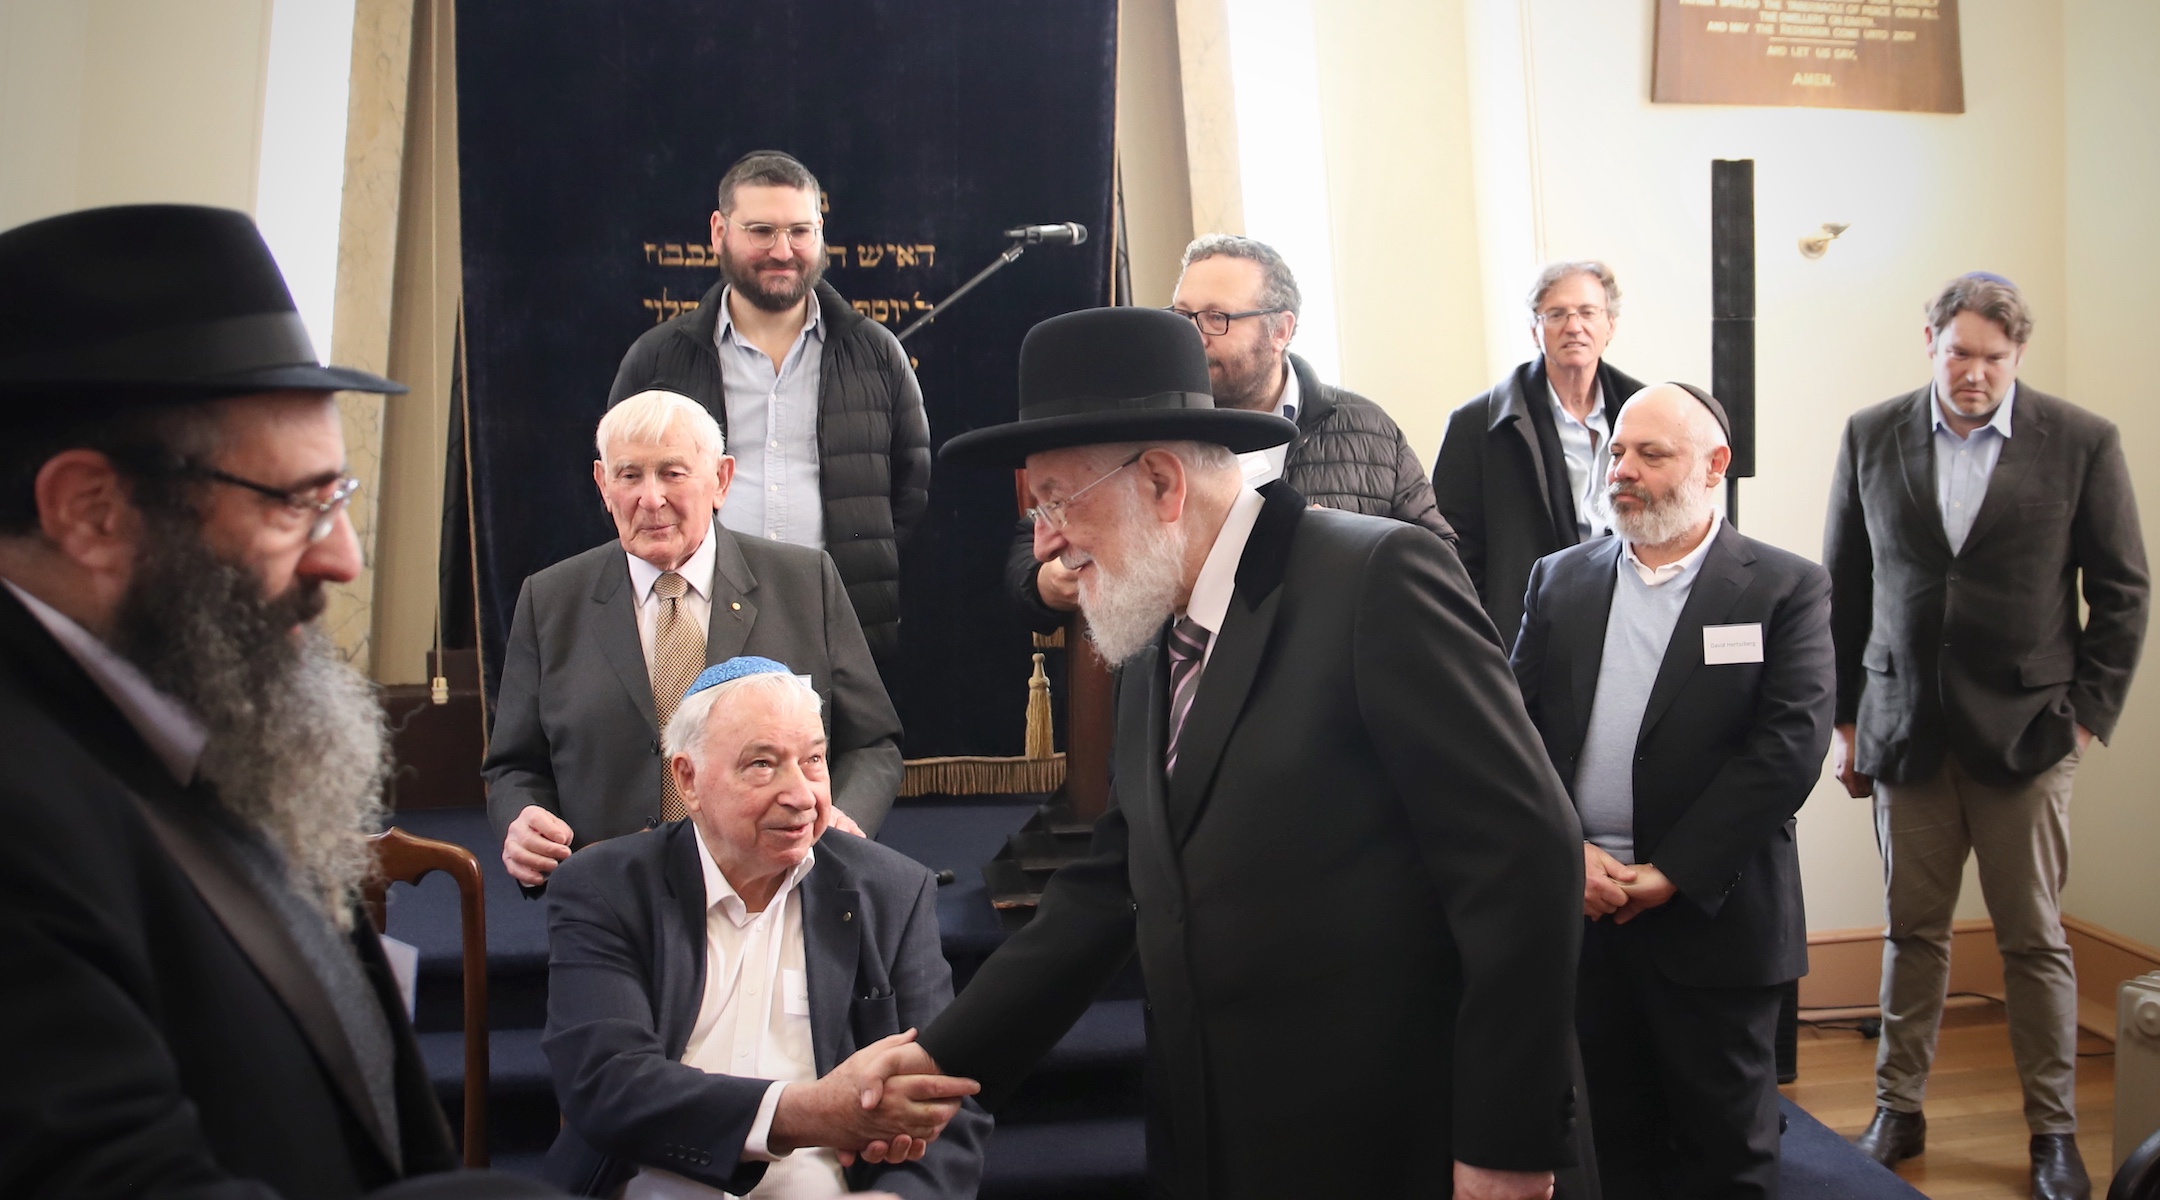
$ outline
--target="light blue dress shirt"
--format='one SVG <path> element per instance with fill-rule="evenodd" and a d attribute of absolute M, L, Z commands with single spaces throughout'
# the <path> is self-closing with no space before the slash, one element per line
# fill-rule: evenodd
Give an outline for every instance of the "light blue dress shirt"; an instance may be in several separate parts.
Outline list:
<path fill-rule="evenodd" d="M 1601 384 L 1593 382 L 1590 414 L 1587 422 L 1577 420 L 1561 402 L 1554 387 L 1548 381 L 1548 395 L 1575 505 L 1578 537 L 1583 540 L 1608 532 L 1610 527 L 1597 515 L 1603 510 L 1598 502 L 1610 460 L 1610 427 L 1602 397 Z"/>
<path fill-rule="evenodd" d="M 1962 439 L 1950 428 L 1943 415 L 1942 400 L 1931 392 L 1932 443 L 1937 498 L 1945 533 L 1954 555 L 1960 552 L 1973 524 L 2005 442 L 2012 436 L 2012 413 L 2017 391 L 2014 384 L 1988 423 Z"/>
<path fill-rule="evenodd" d="M 727 451 L 736 459 L 735 476 L 718 518 L 730 531 L 823 549 L 824 543 L 817 432 L 824 332 L 817 296 L 809 296 L 806 323 L 776 369 L 770 357 L 733 331 L 728 289 L 722 293 L 715 339 L 722 378 L 727 425 Z"/>

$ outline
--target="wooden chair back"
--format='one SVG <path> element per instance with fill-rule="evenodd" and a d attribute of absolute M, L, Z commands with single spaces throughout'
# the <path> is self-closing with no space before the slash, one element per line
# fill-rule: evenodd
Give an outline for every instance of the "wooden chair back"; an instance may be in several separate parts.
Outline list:
<path fill-rule="evenodd" d="M 379 934 L 385 930 L 387 886 L 393 881 L 414 884 L 433 871 L 443 871 L 456 882 L 460 896 L 465 1077 L 464 1120 L 464 1162 L 470 1168 L 484 1168 L 490 1163 L 487 1142 L 487 1096 L 489 1085 L 485 903 L 480 864 L 471 852 L 453 843 L 419 837 L 394 826 L 371 838 L 379 868 L 378 876 L 364 888 L 363 903 L 371 923 Z"/>

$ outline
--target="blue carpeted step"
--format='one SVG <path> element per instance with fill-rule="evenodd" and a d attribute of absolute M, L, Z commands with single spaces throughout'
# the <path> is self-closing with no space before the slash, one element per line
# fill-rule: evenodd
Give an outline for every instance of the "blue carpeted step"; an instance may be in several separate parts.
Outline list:
<path fill-rule="evenodd" d="M 986 1156 L 980 1196 L 985 1200 L 1075 1196 L 1102 1197 L 1142 1196 L 1146 1161 L 1144 1121 L 1139 1116 L 1120 1116 L 1031 1125 L 1000 1125 L 993 1133 Z"/>

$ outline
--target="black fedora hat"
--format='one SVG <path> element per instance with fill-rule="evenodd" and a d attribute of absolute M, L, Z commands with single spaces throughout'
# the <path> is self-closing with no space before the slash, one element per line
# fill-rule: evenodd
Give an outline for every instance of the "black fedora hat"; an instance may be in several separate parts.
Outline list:
<path fill-rule="evenodd" d="M 1201 441 L 1219 444 L 1240 453 L 1282 445 L 1296 436 L 1296 425 L 1274 414 L 1214 407 L 1202 339 L 1189 319 L 1171 311 L 1148 308 L 1117 307 L 1083 310 L 1051 318 L 1034 326 L 1024 339 L 1020 355 L 1018 421 L 965 432 L 944 443 L 940 459 L 957 465 L 1021 467 L 1029 454 L 1066 447 L 1137 441 Z"/>
<path fill-rule="evenodd" d="M 47 218 L 0 233 L 0 427 L 52 419 L 52 406 L 196 401 L 255 392 L 295 389 L 402 393 L 405 387 L 367 372 L 321 365 L 273 257 L 249 216 L 233 210 L 185 205 L 135 205 L 93 209 Z"/>

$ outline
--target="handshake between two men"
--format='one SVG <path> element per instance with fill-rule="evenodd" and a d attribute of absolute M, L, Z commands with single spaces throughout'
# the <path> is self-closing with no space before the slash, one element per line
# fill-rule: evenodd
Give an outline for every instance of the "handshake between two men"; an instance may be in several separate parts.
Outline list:
<path fill-rule="evenodd" d="M 874 1188 L 910 1195 L 973 1195 L 991 1119 L 971 1100 L 976 1083 L 940 1075 L 914 1034 L 952 1000 L 950 973 L 939 947 L 935 881 L 926 868 L 862 836 L 821 837 L 833 823 L 819 695 L 786 666 L 766 658 L 740 657 L 705 668 L 668 722 L 664 745 L 688 818 L 586 847 L 562 862 L 549 878 L 550 982 L 545 1050 L 566 1120 L 544 1168 L 549 1181 L 579 1195 L 688 1195 L 682 1181 L 741 1196 L 767 1182 L 777 1194 L 829 1194 Z"/>

